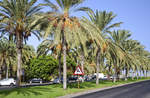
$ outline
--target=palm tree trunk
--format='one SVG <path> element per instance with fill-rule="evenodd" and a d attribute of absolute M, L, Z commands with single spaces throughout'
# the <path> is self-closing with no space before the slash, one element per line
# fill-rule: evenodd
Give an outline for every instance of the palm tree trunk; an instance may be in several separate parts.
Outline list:
<path fill-rule="evenodd" d="M 107 75 L 108 79 L 108 80 L 112 80 L 110 78 L 111 66 L 109 64 L 108 71 L 109 71 Z"/>
<path fill-rule="evenodd" d="M 61 51 L 59 54 L 59 81 L 61 81 Z"/>
<path fill-rule="evenodd" d="M 117 71 L 117 80 L 120 81 L 120 71 Z"/>
<path fill-rule="evenodd" d="M 6 79 L 8 78 L 8 67 L 5 60 L 4 60 L 5 72 L 6 77 L 5 75 Z"/>
<path fill-rule="evenodd" d="M 84 74 L 84 53 L 82 51 L 81 58 L 81 65 L 82 71 Z M 84 78 L 82 78 L 82 82 L 84 82 Z"/>
<path fill-rule="evenodd" d="M 61 31 L 63 35 L 62 39 L 63 38 L 62 44 L 63 46 L 63 89 L 66 90 L 67 88 L 67 72 L 66 59 L 66 49 L 67 51 L 66 46 L 66 41 L 63 29 L 62 31 Z"/>
<path fill-rule="evenodd" d="M 137 79 L 139 79 L 139 73 L 137 69 L 136 74 Z"/>
<path fill-rule="evenodd" d="M 132 76 L 132 80 L 134 80 L 134 72 L 133 70 Z"/>
<path fill-rule="evenodd" d="M 17 87 L 19 87 L 21 83 L 21 58 L 22 54 L 21 49 L 17 49 L 17 82 L 16 83 Z"/>
<path fill-rule="evenodd" d="M 6 79 L 8 79 L 8 66 L 6 66 Z"/>
<path fill-rule="evenodd" d="M 148 70 L 146 70 L 146 77 L 148 77 Z"/>
<path fill-rule="evenodd" d="M 10 70 L 9 68 L 10 76 L 11 77 L 13 77 L 13 71 L 12 64 L 10 64 Z"/>
<path fill-rule="evenodd" d="M 2 67 L 0 65 L 0 81 L 2 78 Z"/>
<path fill-rule="evenodd" d="M 96 78 L 96 85 L 100 84 L 99 83 L 99 77 L 100 65 L 100 50 L 99 48 L 97 53 L 96 60 L 96 75 L 97 73 Z"/>
<path fill-rule="evenodd" d="M 67 89 L 67 73 L 66 60 L 66 45 L 64 45 L 63 48 L 63 88 L 66 89 Z"/>
<path fill-rule="evenodd" d="M 21 69 L 22 55 L 23 41 L 22 33 L 21 32 L 17 32 L 16 35 L 17 41 L 16 45 L 17 49 L 17 77 L 16 86 L 19 87 L 21 83 Z"/>
<path fill-rule="evenodd" d="M 146 77 L 146 73 L 144 69 L 143 72 L 143 77 Z"/>
<path fill-rule="evenodd" d="M 140 76 L 138 77 L 142 78 L 142 69 L 141 69 L 139 74 Z"/>
<path fill-rule="evenodd" d="M 113 79 L 114 84 L 115 83 L 117 78 L 117 64 L 114 65 L 114 72 L 115 70 L 114 74 L 115 72 Z"/>
<path fill-rule="evenodd" d="M 128 75 L 128 69 L 126 65 L 125 72 L 126 72 L 125 75 L 125 81 L 129 80 L 127 79 Z"/>
<path fill-rule="evenodd" d="M 108 80 L 111 80 L 110 75 L 111 75 L 110 71 L 111 73 L 111 60 L 110 63 L 108 64 L 110 64 L 108 68 L 108 76 L 107 74 Z"/>

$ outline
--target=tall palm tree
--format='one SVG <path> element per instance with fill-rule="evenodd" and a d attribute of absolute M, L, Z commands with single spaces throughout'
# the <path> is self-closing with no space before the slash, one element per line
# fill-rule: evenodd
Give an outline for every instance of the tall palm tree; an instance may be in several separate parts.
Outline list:
<path fill-rule="evenodd" d="M 114 82 L 116 81 L 116 77 L 118 77 L 120 73 L 121 70 L 125 70 L 126 72 L 126 79 L 127 81 L 127 76 L 129 72 L 130 69 L 134 70 L 135 68 L 135 66 L 139 65 L 139 62 L 137 58 L 137 54 L 136 56 L 135 53 L 141 46 L 137 41 L 133 40 L 130 39 L 131 34 L 130 33 L 129 31 L 125 30 L 117 30 L 119 31 L 114 31 L 110 33 L 111 37 L 110 38 L 113 44 L 115 44 L 121 51 L 119 52 L 121 52 L 123 56 L 121 57 L 119 57 L 119 56 L 115 58 L 114 67 L 115 73 Z"/>
<path fill-rule="evenodd" d="M 0 14 L 0 31 L 2 31 L 2 34 L 6 34 L 7 33 L 10 37 L 10 35 L 14 36 L 15 40 L 17 49 L 17 84 L 18 88 L 20 86 L 21 78 L 21 65 L 22 55 L 23 41 L 26 41 L 31 34 L 35 34 L 37 37 L 39 34 L 35 29 L 35 28 L 39 23 L 35 21 L 35 14 L 37 14 L 41 8 L 39 6 L 34 4 L 38 1 L 36 0 L 3 0 L 1 1 L 0 2 L 0 9 L 1 7 Z"/>
<path fill-rule="evenodd" d="M 11 40 L 6 39 L 8 38 L 3 38 L 1 39 L 0 40 L 0 68 L 3 67 L 1 68 L 5 68 L 6 79 L 7 78 L 10 76 L 11 77 L 15 76 L 13 74 L 13 72 L 15 72 L 17 71 L 13 69 L 16 68 L 16 55 L 17 57 L 16 52 L 16 47 L 15 43 Z M 28 62 L 31 58 L 35 56 L 34 50 L 31 46 L 27 45 L 24 45 L 22 52 L 22 56 L 23 60 L 22 61 L 23 65 L 27 63 L 25 62 Z"/>
<path fill-rule="evenodd" d="M 116 47 L 121 50 L 120 53 L 121 51 L 123 55 L 125 55 L 125 53 L 123 49 L 122 50 L 122 46 L 123 42 L 128 40 L 128 38 L 132 35 L 128 32 L 130 31 L 124 30 L 120 30 L 116 31 L 110 32 L 110 36 L 111 34 L 110 38 L 112 43 L 116 45 L 115 47 Z M 123 61 L 125 60 L 121 60 L 120 56 L 118 59 L 117 55 L 114 59 L 113 57 L 113 63 L 115 72 L 114 75 L 114 82 L 115 82 L 117 77 L 120 72 L 120 66 L 118 66 L 123 64 L 119 64 Z M 124 57 L 125 57 L 125 56 L 121 56 Z"/>
<path fill-rule="evenodd" d="M 127 77 L 130 69 L 132 69 L 134 71 L 135 70 L 135 66 L 138 65 L 139 65 L 139 61 L 135 58 L 137 58 L 137 54 L 136 56 L 135 53 L 140 47 L 141 49 L 141 47 L 140 43 L 135 40 L 130 40 L 132 39 L 125 41 L 122 42 L 122 48 L 126 54 L 126 61 L 124 65 L 125 70 L 126 72 L 125 77 L 126 75 L 125 80 L 127 80 Z"/>
<path fill-rule="evenodd" d="M 145 50 L 143 45 L 139 45 L 140 47 L 135 50 L 134 53 L 135 57 L 138 61 L 139 62 L 136 66 L 136 73 L 138 74 L 137 77 L 137 79 L 140 73 L 142 74 L 142 71 L 144 75 L 144 71 L 148 69 L 147 68 L 149 64 L 149 52 Z"/>
<path fill-rule="evenodd" d="M 91 35 L 90 33 L 84 32 L 83 31 L 81 28 L 83 26 L 80 22 L 80 20 L 76 17 L 71 16 L 71 12 L 76 11 L 82 8 L 77 8 L 79 7 L 78 6 L 85 1 L 83 0 L 55 0 L 56 5 L 49 0 L 45 0 L 47 6 L 53 9 L 54 10 L 52 10 L 44 15 L 44 17 L 40 20 L 44 21 L 42 25 L 43 28 L 40 29 L 45 29 L 45 33 L 44 36 L 48 36 L 50 33 L 54 33 L 54 42 L 57 44 L 61 44 L 63 51 L 63 88 L 66 89 L 67 87 L 67 77 L 66 70 L 67 72 L 66 59 L 66 51 L 68 47 L 70 47 L 72 48 L 76 46 L 79 47 L 81 43 L 84 47 L 85 46 L 84 43 L 86 42 L 87 38 L 86 34 Z M 82 6 L 83 10 L 84 8 Z"/>
<path fill-rule="evenodd" d="M 0 40 L 0 68 L 4 68 L 2 69 L 0 69 L 1 71 L 4 70 L 5 70 L 6 79 L 7 77 L 8 79 L 8 75 L 9 67 L 11 67 L 14 62 L 13 61 L 17 59 L 13 57 L 16 57 L 15 44 L 16 43 L 12 43 L 14 42 L 8 40 L 7 38 L 3 38 L 1 39 Z M 0 76 L 0 80 L 1 78 L 2 73 Z"/>
<path fill-rule="evenodd" d="M 88 12 L 87 13 L 91 21 L 94 24 L 98 27 L 99 31 L 98 33 L 102 33 L 101 34 L 104 40 L 105 38 L 106 40 L 106 33 L 111 31 L 109 30 L 116 27 L 119 27 L 122 22 L 114 23 L 112 23 L 113 19 L 117 16 L 115 15 L 111 12 L 101 11 L 103 12 L 96 10 L 96 12 L 92 11 L 94 10 L 88 9 Z M 96 58 L 97 72 L 96 84 L 98 85 L 99 84 L 99 80 L 98 76 L 100 69 L 99 70 L 100 66 L 99 68 L 100 64 L 100 60 L 102 65 L 103 60 L 102 62 L 103 59 L 104 61 L 104 54 L 101 53 L 106 49 L 106 44 L 107 43 L 103 44 L 103 46 L 96 46 L 97 48 Z M 94 49 L 96 49 L 95 47 Z M 103 48 L 100 48 L 101 47 Z"/>

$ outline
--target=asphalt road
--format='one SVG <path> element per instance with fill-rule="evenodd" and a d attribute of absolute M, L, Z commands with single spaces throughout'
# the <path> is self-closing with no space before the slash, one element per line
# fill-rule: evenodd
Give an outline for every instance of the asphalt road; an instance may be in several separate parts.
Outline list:
<path fill-rule="evenodd" d="M 96 92 L 87 94 L 86 95 L 82 95 L 77 97 L 72 97 L 75 98 L 150 98 L 150 80 L 142 82 L 139 83 L 131 84 L 124 86 L 110 89 Z"/>

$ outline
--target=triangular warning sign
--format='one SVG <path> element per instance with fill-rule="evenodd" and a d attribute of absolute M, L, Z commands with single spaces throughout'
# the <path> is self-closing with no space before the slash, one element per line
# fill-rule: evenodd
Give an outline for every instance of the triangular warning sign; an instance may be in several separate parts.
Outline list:
<path fill-rule="evenodd" d="M 73 75 L 84 75 L 84 74 L 82 70 L 79 65 L 78 65 Z"/>

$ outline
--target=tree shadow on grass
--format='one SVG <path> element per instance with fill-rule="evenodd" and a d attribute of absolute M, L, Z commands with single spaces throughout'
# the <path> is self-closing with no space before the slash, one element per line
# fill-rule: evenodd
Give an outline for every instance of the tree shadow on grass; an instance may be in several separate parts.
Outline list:
<path fill-rule="evenodd" d="M 63 86 L 63 84 L 61 83 L 59 84 L 53 84 L 53 88 L 62 88 Z"/>
<path fill-rule="evenodd" d="M 96 83 L 96 81 L 91 81 L 87 82 L 83 82 L 85 83 L 80 82 L 80 88 L 84 88 L 82 89 L 87 88 L 93 88 L 97 86 Z M 72 88 L 78 88 L 78 83 L 72 83 L 67 85 L 69 86 L 67 87 Z M 99 85 L 104 85 L 110 83 L 108 81 L 102 80 L 104 81 L 100 80 L 99 83 Z"/>
<path fill-rule="evenodd" d="M 84 83 L 80 82 L 80 88 L 91 88 L 96 86 L 95 83 L 96 82 L 91 81 L 89 82 L 82 82 Z M 71 83 L 67 83 L 67 87 L 70 88 L 78 88 L 78 82 L 75 82 Z M 63 84 L 62 83 L 60 84 L 53 84 L 53 87 L 56 88 L 63 88 Z"/>
<path fill-rule="evenodd" d="M 27 96 L 33 95 L 38 96 L 39 95 L 43 95 L 43 93 L 48 92 L 52 92 L 51 88 L 49 88 L 45 86 L 41 87 L 43 86 L 37 86 L 39 87 L 34 87 L 20 88 L 14 88 L 7 90 L 0 91 L 0 98 L 6 98 L 4 97 L 11 95 L 9 94 L 15 93 L 16 95 Z"/>
<path fill-rule="evenodd" d="M 94 82 L 93 83 L 91 82 L 82 82 L 84 83 L 80 82 L 79 87 L 82 89 L 87 88 L 91 88 L 96 86 Z M 78 88 L 78 83 L 77 82 L 75 83 L 70 83 L 68 84 L 68 88 Z"/>

